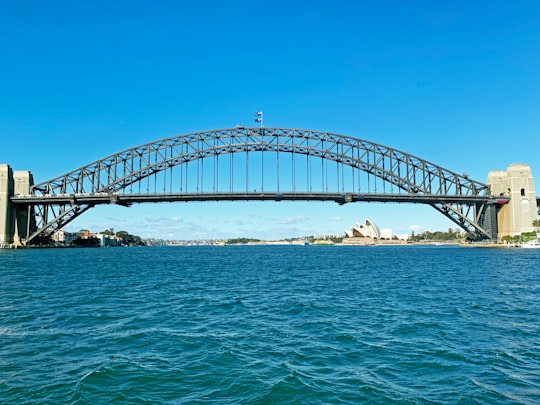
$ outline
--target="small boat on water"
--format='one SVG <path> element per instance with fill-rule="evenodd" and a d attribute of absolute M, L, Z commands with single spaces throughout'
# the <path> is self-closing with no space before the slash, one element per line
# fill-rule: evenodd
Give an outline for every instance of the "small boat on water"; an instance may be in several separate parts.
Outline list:
<path fill-rule="evenodd" d="M 522 243 L 521 246 L 523 248 L 527 248 L 531 249 L 532 248 L 536 248 L 540 249 L 540 241 L 538 240 L 534 240 L 524 243 Z"/>

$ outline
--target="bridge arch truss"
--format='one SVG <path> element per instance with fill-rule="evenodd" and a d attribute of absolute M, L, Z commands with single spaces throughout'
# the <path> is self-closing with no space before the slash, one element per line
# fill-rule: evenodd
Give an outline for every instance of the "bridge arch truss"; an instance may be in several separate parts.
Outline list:
<path fill-rule="evenodd" d="M 11 199 L 13 203 L 26 205 L 33 220 L 29 224 L 27 243 L 32 243 L 62 227 L 97 204 L 113 203 L 127 205 L 138 202 L 228 200 L 328 200 L 340 203 L 371 201 L 419 203 L 428 204 L 463 228 L 475 239 L 493 239 L 493 231 L 484 225 L 492 221 L 492 202 L 489 186 L 422 159 L 390 147 L 353 137 L 311 130 L 279 128 L 236 128 L 206 131 L 171 137 L 133 147 L 111 155 L 49 180 L 34 185 L 30 195 L 18 195 Z"/>

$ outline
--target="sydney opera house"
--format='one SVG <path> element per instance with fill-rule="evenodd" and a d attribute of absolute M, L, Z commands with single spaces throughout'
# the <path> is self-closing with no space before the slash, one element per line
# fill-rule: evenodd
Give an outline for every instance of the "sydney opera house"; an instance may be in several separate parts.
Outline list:
<path fill-rule="evenodd" d="M 366 218 L 364 223 L 356 223 L 351 229 L 345 230 L 345 237 L 342 243 L 344 244 L 359 245 L 386 244 L 405 244 L 408 238 L 408 235 L 403 235 L 399 236 L 393 234 L 391 229 L 386 229 L 380 230 L 378 226 L 374 222 Z"/>

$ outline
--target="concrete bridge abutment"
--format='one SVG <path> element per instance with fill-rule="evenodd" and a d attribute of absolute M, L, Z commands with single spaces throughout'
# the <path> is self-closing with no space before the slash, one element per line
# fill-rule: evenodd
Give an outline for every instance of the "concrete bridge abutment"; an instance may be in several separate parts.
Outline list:
<path fill-rule="evenodd" d="M 26 195 L 30 194 L 33 183 L 33 175 L 28 171 L 13 171 L 9 165 L 5 164 L 0 164 L 0 247 L 16 247 L 24 245 L 26 239 L 34 217 L 27 207 L 16 205 L 11 203 L 11 197 L 15 195 Z"/>
<path fill-rule="evenodd" d="M 491 192 L 494 197 L 509 198 L 509 202 L 501 206 L 497 213 L 498 235 L 499 240 L 505 236 L 518 236 L 525 232 L 532 232 L 536 230 L 532 222 L 538 219 L 538 214 L 537 199 L 535 191 L 534 180 L 530 167 L 524 164 L 511 164 L 506 171 L 502 170 L 494 170 L 489 173 L 487 182 L 491 187 Z"/>

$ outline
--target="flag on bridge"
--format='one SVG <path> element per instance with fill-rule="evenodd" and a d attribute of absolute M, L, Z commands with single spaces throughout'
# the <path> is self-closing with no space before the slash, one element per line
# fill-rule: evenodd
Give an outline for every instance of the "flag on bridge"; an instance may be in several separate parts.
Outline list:
<path fill-rule="evenodd" d="M 257 111 L 259 112 L 255 112 L 254 115 L 256 118 L 255 117 L 255 122 L 260 123 L 261 129 L 263 125 L 263 112 L 261 111 Z"/>

